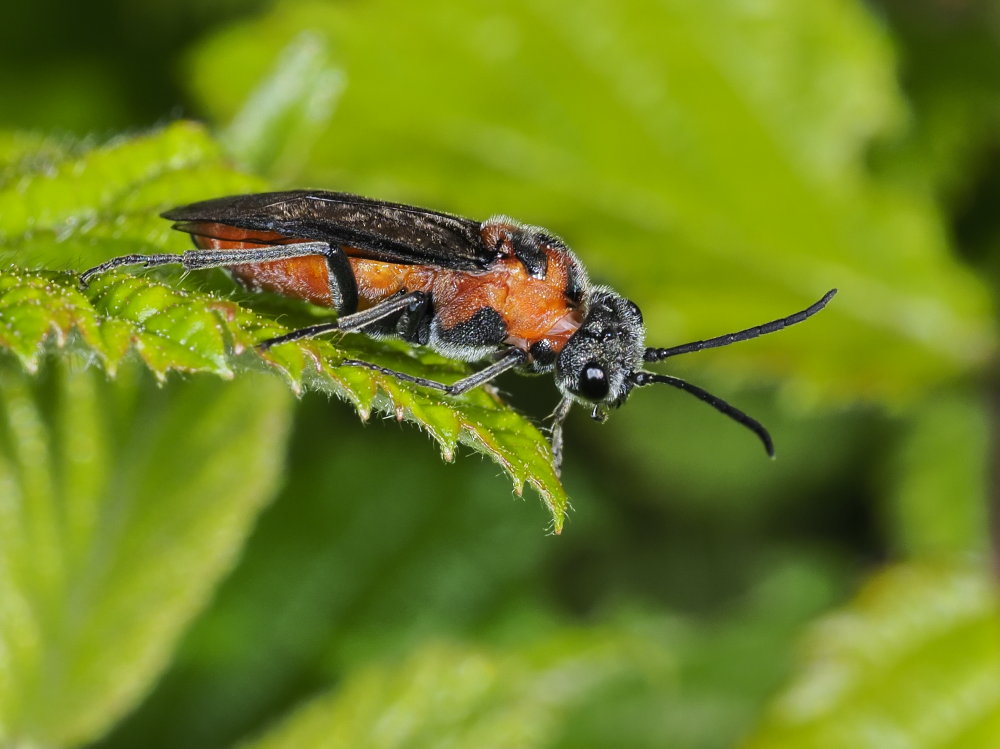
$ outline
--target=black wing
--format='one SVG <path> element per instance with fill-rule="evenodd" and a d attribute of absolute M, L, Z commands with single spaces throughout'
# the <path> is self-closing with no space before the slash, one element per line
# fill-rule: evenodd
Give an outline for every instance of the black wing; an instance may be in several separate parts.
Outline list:
<path fill-rule="evenodd" d="M 495 252 L 483 245 L 479 222 L 449 214 L 337 192 L 297 190 L 232 196 L 204 201 L 172 209 L 162 214 L 164 218 L 177 222 L 176 228 L 198 233 L 197 223 L 217 223 L 240 228 L 277 233 L 281 235 L 354 248 L 349 254 L 385 262 L 416 265 L 425 264 L 463 270 L 484 270 L 495 260 Z"/>

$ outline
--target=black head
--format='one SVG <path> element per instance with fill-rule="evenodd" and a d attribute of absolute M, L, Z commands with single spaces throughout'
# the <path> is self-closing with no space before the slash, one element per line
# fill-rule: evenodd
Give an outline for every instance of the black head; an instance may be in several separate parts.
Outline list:
<path fill-rule="evenodd" d="M 605 410 L 602 406 L 617 406 L 624 402 L 633 386 L 632 376 L 640 367 L 643 361 L 645 332 L 641 312 L 634 303 L 605 287 L 593 287 L 588 295 L 585 317 L 579 329 L 570 337 L 556 360 L 556 383 L 565 396 L 581 403 L 594 406 L 594 418 L 603 417 Z"/>
<path fill-rule="evenodd" d="M 699 387 L 673 376 L 645 371 L 640 365 L 660 361 L 674 356 L 728 345 L 778 331 L 807 319 L 825 307 L 837 292 L 835 288 L 808 308 L 783 318 L 737 332 L 667 348 L 645 348 L 642 316 L 635 304 L 605 287 L 594 287 L 589 294 L 585 317 L 581 326 L 566 343 L 556 362 L 556 381 L 565 398 L 556 411 L 553 426 L 553 448 L 558 462 L 561 456 L 562 424 L 573 401 L 593 406 L 593 419 L 604 420 L 607 406 L 617 407 L 624 402 L 634 387 L 655 384 L 665 384 L 688 392 L 754 432 L 761 441 L 768 454 L 773 456 L 773 445 L 767 430 L 756 420 L 724 401 Z"/>

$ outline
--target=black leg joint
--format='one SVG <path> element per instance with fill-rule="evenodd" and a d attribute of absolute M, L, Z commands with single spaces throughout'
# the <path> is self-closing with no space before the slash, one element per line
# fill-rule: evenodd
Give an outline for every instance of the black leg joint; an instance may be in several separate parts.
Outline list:
<path fill-rule="evenodd" d="M 328 251 L 324 254 L 328 268 L 328 280 L 333 305 L 339 315 L 348 315 L 358 310 L 358 289 L 355 275 L 344 250 L 338 246 L 330 246 Z"/>

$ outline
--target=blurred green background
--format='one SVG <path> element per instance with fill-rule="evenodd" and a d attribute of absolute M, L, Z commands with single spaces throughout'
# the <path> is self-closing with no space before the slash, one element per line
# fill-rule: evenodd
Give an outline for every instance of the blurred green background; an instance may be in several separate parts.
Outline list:
<path fill-rule="evenodd" d="M 274 461 L 273 476 L 235 489 L 252 455 L 222 463 L 221 491 L 257 493 L 238 524 L 220 511 L 199 544 L 228 533 L 239 557 L 221 583 L 192 563 L 171 585 L 203 588 L 174 625 L 157 627 L 160 599 L 149 594 L 145 639 L 158 643 L 153 665 L 129 677 L 133 655 L 106 630 L 107 652 L 74 651 L 74 607 L 63 599 L 46 601 L 67 635 L 58 648 L 39 645 L 55 663 L 82 656 L 107 681 L 83 681 L 54 702 L 43 678 L 27 693 L 12 668 L 18 590 L 0 592 L 0 737 L 11 745 L 128 747 L 309 746 L 714 747 L 1000 747 L 1000 634 L 992 582 L 991 501 L 996 494 L 996 330 L 993 297 L 1000 278 L 1000 21 L 997 5 L 958 0 L 831 0 L 406 2 L 38 0 L 7 7 L 0 30 L 0 128 L 57 143 L 98 144 L 189 117 L 208 123 L 236 165 L 279 188 L 311 186 L 362 193 L 482 218 L 504 212 L 564 236 L 597 278 L 635 300 L 645 312 L 651 344 L 665 346 L 753 325 L 800 309 L 836 285 L 841 293 L 823 315 L 778 336 L 681 359 L 669 370 L 707 387 L 765 422 L 776 440 L 778 459 L 769 463 L 749 434 L 678 391 L 642 392 L 600 427 L 578 412 L 569 419 L 564 480 L 575 505 L 561 537 L 545 535 L 546 514 L 533 497 L 515 501 L 496 466 L 467 451 L 446 465 L 416 428 L 377 418 L 363 426 L 344 404 L 310 392 L 293 404 L 273 378 L 243 385 L 172 376 L 162 388 L 142 373 L 82 385 L 53 363 L 35 379 L 5 360 L 6 449 L 16 453 L 19 408 L 30 401 L 55 425 L 69 400 L 106 414 L 110 473 L 136 425 L 170 434 L 146 459 L 165 483 L 205 456 L 179 442 L 212 445 L 205 419 L 229 419 L 221 443 L 245 434 L 256 463 Z M 512 403 L 540 420 L 557 402 L 550 380 L 514 377 L 501 382 Z M 58 723 L 72 709 L 90 716 L 64 731 Z M 169 503 L 148 478 L 144 503 Z M 17 191 L 17 174 L 4 173 L 4 189 Z"/>

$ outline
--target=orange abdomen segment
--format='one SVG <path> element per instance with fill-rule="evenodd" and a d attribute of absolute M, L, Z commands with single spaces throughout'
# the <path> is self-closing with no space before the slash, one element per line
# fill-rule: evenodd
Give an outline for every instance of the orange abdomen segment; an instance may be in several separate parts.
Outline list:
<path fill-rule="evenodd" d="M 307 256 L 298 258 L 234 266 L 229 267 L 231 274 L 253 291 L 264 290 L 307 301 L 322 306 L 333 307 L 326 259 L 321 256 Z M 195 245 L 202 249 L 232 250 L 237 249 L 251 249 L 266 245 L 290 244 L 309 240 L 285 236 L 277 233 L 244 229 L 217 223 L 203 223 L 185 227 L 192 235 Z"/>
<path fill-rule="evenodd" d="M 442 275 L 450 271 L 429 266 L 388 263 L 360 258 L 349 257 L 349 262 L 353 271 L 358 290 L 359 308 L 363 309 L 369 307 L 402 291 L 421 291 L 434 293 L 435 281 Z"/>
<path fill-rule="evenodd" d="M 306 257 L 231 266 L 229 271 L 250 289 L 268 291 L 303 300 L 322 306 L 333 307 L 333 301 L 329 286 L 329 270 L 325 259 L 321 256 Z M 436 270 L 425 266 L 402 265 L 348 257 L 358 288 L 359 309 L 365 309 L 401 291 L 430 290 Z M 183 229 L 190 232 L 196 246 L 202 249 L 232 250 L 309 241 L 272 232 L 243 229 L 219 223 L 186 224 Z M 344 247 L 345 252 L 350 256 L 352 248 Z"/>

